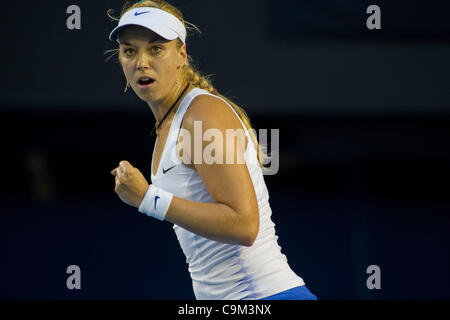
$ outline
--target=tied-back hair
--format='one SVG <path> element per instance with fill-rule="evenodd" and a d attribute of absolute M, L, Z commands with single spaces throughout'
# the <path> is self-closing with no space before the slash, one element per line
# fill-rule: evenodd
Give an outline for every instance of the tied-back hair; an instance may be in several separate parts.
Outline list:
<path fill-rule="evenodd" d="M 261 167 L 266 160 L 267 156 L 266 152 L 257 140 L 255 133 L 252 128 L 250 120 L 244 109 L 239 106 L 218 92 L 211 82 L 211 75 L 204 75 L 194 67 L 192 57 L 188 54 L 188 61 L 184 68 L 184 73 L 187 81 L 194 86 L 203 89 L 212 94 L 222 98 L 230 104 L 243 122 L 249 133 L 257 152 L 257 158 Z M 126 1 L 124 4 L 119 18 L 112 16 L 113 9 L 109 9 L 107 12 L 108 17 L 117 21 L 128 11 L 139 7 L 151 7 L 163 10 L 177 17 L 183 24 L 188 31 L 194 30 L 200 33 L 200 30 L 194 25 L 184 20 L 183 16 L 180 10 L 163 0 L 148 0 L 135 3 L 132 1 Z M 178 37 L 176 45 L 178 49 L 182 47 L 183 43 Z"/>

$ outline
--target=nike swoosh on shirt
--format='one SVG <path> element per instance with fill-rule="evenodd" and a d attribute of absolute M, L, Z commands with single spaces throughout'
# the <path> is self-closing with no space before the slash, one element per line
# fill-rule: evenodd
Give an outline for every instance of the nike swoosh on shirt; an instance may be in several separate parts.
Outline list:
<path fill-rule="evenodd" d="M 135 12 L 135 14 L 133 15 L 137 16 L 143 14 L 148 13 L 151 11 L 148 11 L 144 12 Z"/>
<path fill-rule="evenodd" d="M 164 169 L 163 167 L 163 174 L 167 173 L 167 172 L 175 167 L 175 165 L 167 169 Z"/>

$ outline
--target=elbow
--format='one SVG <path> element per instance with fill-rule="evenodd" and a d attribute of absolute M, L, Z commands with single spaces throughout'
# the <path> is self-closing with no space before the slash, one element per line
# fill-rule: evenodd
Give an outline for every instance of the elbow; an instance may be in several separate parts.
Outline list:
<path fill-rule="evenodd" d="M 243 241 L 241 243 L 242 246 L 251 247 L 256 239 L 257 238 L 250 238 L 246 239 Z"/>
<path fill-rule="evenodd" d="M 259 221 L 255 222 L 257 223 L 253 223 L 246 228 L 246 231 L 241 243 L 242 246 L 251 247 L 254 243 L 256 240 L 259 230 Z"/>

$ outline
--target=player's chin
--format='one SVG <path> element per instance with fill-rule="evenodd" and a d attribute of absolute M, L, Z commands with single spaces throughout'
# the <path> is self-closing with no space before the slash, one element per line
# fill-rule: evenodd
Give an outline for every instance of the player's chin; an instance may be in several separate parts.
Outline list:
<path fill-rule="evenodd" d="M 154 93 L 147 90 L 143 90 L 137 89 L 135 92 L 141 100 L 146 101 L 154 100 Z"/>

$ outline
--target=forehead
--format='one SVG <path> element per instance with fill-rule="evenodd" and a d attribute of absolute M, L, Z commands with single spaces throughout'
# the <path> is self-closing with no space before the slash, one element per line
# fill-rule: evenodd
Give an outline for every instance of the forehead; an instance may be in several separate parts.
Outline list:
<path fill-rule="evenodd" d="M 129 42 L 134 40 L 137 41 L 142 41 L 155 43 L 156 42 L 167 42 L 167 40 L 162 38 L 154 32 L 146 28 L 139 26 L 134 25 L 130 25 L 123 28 L 119 33 L 119 43 L 121 44 L 125 42 Z"/>

